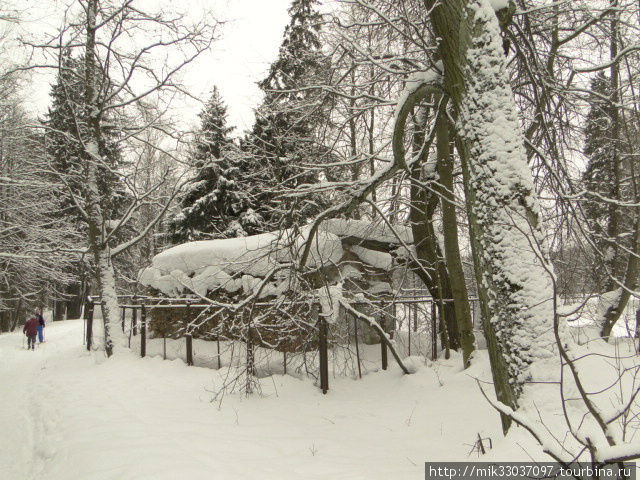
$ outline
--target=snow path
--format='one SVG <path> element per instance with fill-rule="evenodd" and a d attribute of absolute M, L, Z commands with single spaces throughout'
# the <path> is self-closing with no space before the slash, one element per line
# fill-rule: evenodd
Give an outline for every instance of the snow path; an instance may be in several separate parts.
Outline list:
<path fill-rule="evenodd" d="M 21 333 L 0 335 L 0 380 L 3 406 L 0 413 L 0 478 L 14 480 L 123 479 L 299 479 L 331 478 L 352 479 L 423 479 L 425 461 L 463 460 L 478 433 L 493 438 L 494 444 L 502 442 L 498 418 L 483 400 L 468 373 L 488 378 L 485 361 L 472 372 L 459 373 L 459 359 L 430 368 L 422 367 L 416 375 L 402 376 L 397 368 L 368 375 L 362 380 L 332 379 L 331 392 L 325 397 L 308 381 L 301 381 L 287 375 L 262 379 L 264 396 L 227 395 L 221 408 L 209 401 L 219 377 L 216 370 L 186 366 L 182 361 L 164 361 L 158 358 L 141 359 L 129 351 L 105 361 L 99 353 L 87 353 L 82 346 L 82 321 L 66 321 L 47 326 L 47 342 L 33 352 L 21 349 Z"/>
<path fill-rule="evenodd" d="M 0 478 L 15 479 L 29 479 L 39 477 L 43 470 L 47 461 L 52 458 L 55 452 L 53 446 L 58 439 L 56 431 L 58 415 L 52 407 L 55 399 L 55 388 L 48 374 L 50 359 L 68 350 L 69 342 L 64 338 L 72 331 L 77 332 L 78 321 L 46 329 L 46 342 L 37 346 L 35 351 L 26 350 L 25 339 L 21 331 L 14 333 L 0 336 L 0 373 L 3 407 L 0 411 L 0 453 Z M 81 340 L 78 335 L 72 342 L 76 347 Z"/>

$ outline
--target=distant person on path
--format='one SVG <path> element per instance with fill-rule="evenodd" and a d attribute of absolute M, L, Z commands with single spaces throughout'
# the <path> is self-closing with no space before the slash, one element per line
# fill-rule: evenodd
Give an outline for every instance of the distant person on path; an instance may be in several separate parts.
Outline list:
<path fill-rule="evenodd" d="M 35 350 L 36 336 L 38 332 L 38 328 L 39 322 L 38 323 L 37 312 L 35 315 L 30 317 L 26 322 L 23 328 L 23 333 L 25 333 L 28 339 L 27 349 Z"/>
<path fill-rule="evenodd" d="M 37 331 L 39 343 L 42 343 L 44 340 L 43 332 L 45 325 L 45 321 L 43 316 L 37 309 L 35 313 L 35 314 L 38 321 Z"/>

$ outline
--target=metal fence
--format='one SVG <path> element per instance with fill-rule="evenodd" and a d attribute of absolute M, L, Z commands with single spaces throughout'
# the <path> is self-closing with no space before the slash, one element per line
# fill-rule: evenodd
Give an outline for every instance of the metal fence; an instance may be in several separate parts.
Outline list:
<path fill-rule="evenodd" d="M 440 324 L 439 302 L 421 292 L 405 292 L 401 295 L 364 301 L 349 302 L 355 309 L 367 307 L 373 317 L 384 320 L 385 328 L 391 332 L 391 338 L 404 345 L 406 354 L 429 353 L 432 359 L 437 359 L 438 342 L 442 343 Z M 207 303 L 191 298 L 177 298 L 128 295 L 119 297 L 122 332 L 129 333 L 129 347 L 131 347 L 131 338 L 139 336 L 140 343 L 140 356 L 145 357 L 147 353 L 147 339 L 148 329 L 147 320 L 152 309 L 183 309 L 197 308 L 204 309 L 215 307 L 215 303 Z M 316 319 L 320 387 L 325 394 L 329 388 L 328 352 L 330 344 L 329 323 L 321 316 Z M 87 350 L 91 349 L 93 337 L 93 324 L 95 308 L 101 306 L 101 299 L 97 297 L 89 297 L 84 309 L 85 328 L 83 337 Z M 353 325 L 354 332 L 355 352 L 357 359 L 358 375 L 362 377 L 360 351 L 361 347 L 357 318 L 345 312 L 344 321 Z M 193 334 L 187 333 L 183 336 L 185 343 L 185 361 L 187 365 L 194 365 Z M 388 339 L 378 332 L 380 339 L 380 360 L 382 369 L 386 370 L 388 366 Z M 472 318 L 474 325 L 480 324 L 480 312 L 478 298 L 470 298 Z M 429 343 L 424 350 L 420 350 L 420 345 L 416 338 L 423 340 L 427 337 Z M 255 302 L 254 305 L 266 307 L 274 306 L 276 302 Z M 220 339 L 216 338 L 218 357 L 218 368 L 220 368 Z M 166 358 L 166 335 L 163 335 L 163 358 Z M 287 371 L 287 353 L 283 352 L 284 373 Z M 248 339 L 243 339 L 248 350 L 255 348 Z M 443 300 L 443 302 L 453 302 L 453 300 Z M 387 322 L 393 322 L 390 326 Z"/>

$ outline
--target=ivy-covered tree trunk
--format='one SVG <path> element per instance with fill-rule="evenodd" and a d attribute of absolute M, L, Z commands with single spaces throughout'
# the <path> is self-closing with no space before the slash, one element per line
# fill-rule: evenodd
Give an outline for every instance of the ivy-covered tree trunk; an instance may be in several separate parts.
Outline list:
<path fill-rule="evenodd" d="M 444 89 L 449 94 L 457 115 L 457 145 L 462 163 L 471 241 L 484 329 L 488 347 L 497 399 L 515 409 L 524 384 L 530 377 L 530 365 L 536 358 L 551 355 L 552 288 L 543 245 L 542 231 L 538 223 L 539 208 L 529 170 L 512 92 L 508 82 L 498 20 L 488 0 L 448 0 L 444 2 L 425 0 L 436 35 L 440 39 L 439 50 L 444 66 Z M 507 431 L 511 422 L 503 416 L 503 430 Z"/>

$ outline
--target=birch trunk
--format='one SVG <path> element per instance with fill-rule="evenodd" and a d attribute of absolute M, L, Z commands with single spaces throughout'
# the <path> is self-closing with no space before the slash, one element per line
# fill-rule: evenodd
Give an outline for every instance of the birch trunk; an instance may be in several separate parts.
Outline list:
<path fill-rule="evenodd" d="M 87 175 L 86 198 L 85 198 L 88 229 L 89 248 L 93 255 L 98 290 L 102 300 L 102 313 L 104 325 L 104 338 L 96 340 L 96 345 L 102 345 L 108 357 L 114 353 L 114 346 L 124 346 L 124 336 L 118 326 L 119 322 L 118 307 L 114 272 L 108 245 L 105 241 L 104 229 L 105 221 L 101 205 L 102 195 L 98 180 L 98 166 L 103 163 L 99 150 L 101 135 L 100 105 L 98 105 L 96 84 L 97 72 L 95 53 L 96 31 L 96 17 L 98 9 L 98 0 L 88 0 L 86 9 L 87 15 L 85 57 L 85 100 L 88 111 L 88 124 L 90 136 L 85 145 L 85 162 Z"/>

